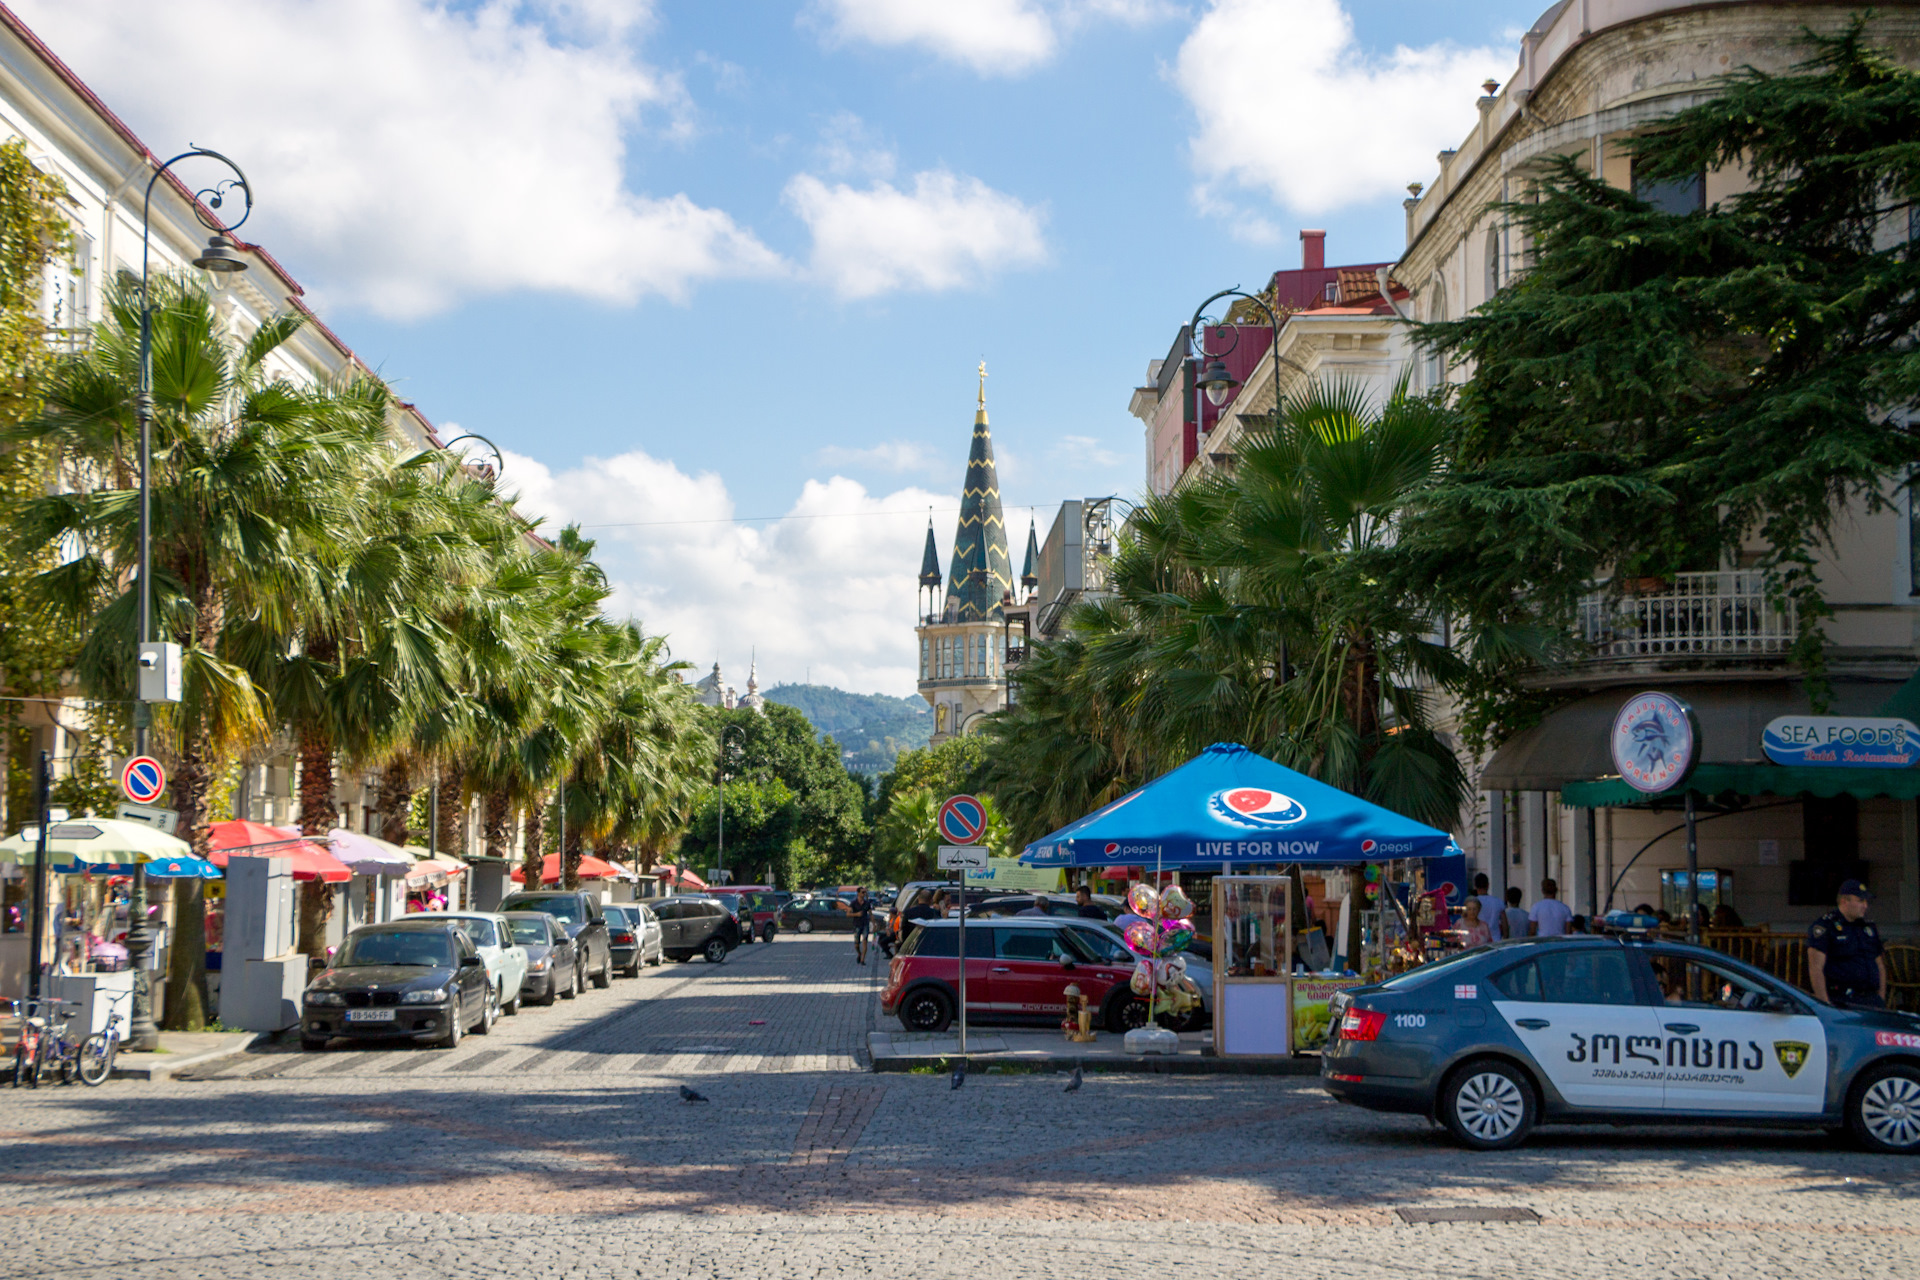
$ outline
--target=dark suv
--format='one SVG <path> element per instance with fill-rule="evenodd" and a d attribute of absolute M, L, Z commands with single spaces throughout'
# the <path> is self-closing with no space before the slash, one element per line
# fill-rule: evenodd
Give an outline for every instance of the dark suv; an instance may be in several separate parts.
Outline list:
<path fill-rule="evenodd" d="M 560 923 L 574 943 L 577 965 L 589 975 L 595 988 L 604 989 L 610 986 L 613 972 L 610 932 L 599 901 L 595 895 L 580 891 L 513 892 L 497 908 L 502 913 L 521 911 L 543 912 L 552 916 Z"/>
<path fill-rule="evenodd" d="M 743 940 L 738 919 L 720 902 L 710 896 L 674 896 L 650 903 L 662 929 L 662 951 L 677 961 L 687 961 L 697 954 L 702 955 L 710 963 L 721 963 Z"/>

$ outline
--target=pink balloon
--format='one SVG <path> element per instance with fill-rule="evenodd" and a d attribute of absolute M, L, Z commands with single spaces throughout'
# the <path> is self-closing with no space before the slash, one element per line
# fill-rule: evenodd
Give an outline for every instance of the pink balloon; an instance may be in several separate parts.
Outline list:
<path fill-rule="evenodd" d="M 1130 889 L 1128 895 L 1128 904 L 1136 914 L 1150 919 L 1158 917 L 1159 896 L 1151 886 L 1143 883 L 1135 883 Z"/>
<path fill-rule="evenodd" d="M 1158 943 L 1158 934 L 1151 922 L 1141 921 L 1133 925 L 1128 926 L 1123 935 L 1129 949 L 1139 956 L 1151 956 L 1155 954 Z"/>

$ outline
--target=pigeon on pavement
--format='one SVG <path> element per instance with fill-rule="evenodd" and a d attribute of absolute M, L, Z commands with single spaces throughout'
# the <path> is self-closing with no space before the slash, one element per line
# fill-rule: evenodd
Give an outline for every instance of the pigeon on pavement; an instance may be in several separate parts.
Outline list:
<path fill-rule="evenodd" d="M 963 1062 L 956 1065 L 952 1073 L 950 1090 L 959 1090 L 965 1082 L 966 1074 L 965 1064 Z"/>
<path fill-rule="evenodd" d="M 1063 1092 L 1070 1093 L 1078 1091 L 1082 1087 L 1083 1079 L 1081 1069 L 1077 1064 L 1070 1077 L 1069 1081 L 1064 1088 Z"/>
<path fill-rule="evenodd" d="M 709 1101 L 705 1096 L 682 1084 L 679 1088 L 679 1093 L 682 1100 L 688 1103 L 703 1103 Z"/>

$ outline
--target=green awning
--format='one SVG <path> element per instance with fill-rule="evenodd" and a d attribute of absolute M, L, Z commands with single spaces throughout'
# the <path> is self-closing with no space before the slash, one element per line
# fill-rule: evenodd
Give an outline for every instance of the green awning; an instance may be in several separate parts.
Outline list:
<path fill-rule="evenodd" d="M 1687 789 L 1708 797 L 1729 792 L 1743 796 L 1794 796 L 1802 794 L 1825 798 L 1848 795 L 1861 799 L 1885 798 L 1920 799 L 1920 767 L 1903 769 L 1861 769 L 1702 763 L 1696 768 L 1686 787 L 1654 796 L 1636 790 L 1617 776 L 1566 784 L 1560 790 L 1562 804 L 1585 808 L 1644 806 L 1659 803 L 1679 803 Z"/>

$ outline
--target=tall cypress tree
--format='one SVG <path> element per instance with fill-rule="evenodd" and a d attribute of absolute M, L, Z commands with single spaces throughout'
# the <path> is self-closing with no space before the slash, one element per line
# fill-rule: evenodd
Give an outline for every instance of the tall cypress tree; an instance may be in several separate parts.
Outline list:
<path fill-rule="evenodd" d="M 1906 412 L 1920 396 L 1920 259 L 1914 239 L 1920 196 L 1920 76 L 1870 43 L 1870 18 L 1857 18 L 1837 37 L 1805 31 L 1812 55 L 1785 75 L 1747 68 L 1723 80 L 1720 95 L 1627 142 L 1638 183 L 1687 184 L 1712 171 L 1746 173 L 1748 190 L 1678 216 L 1590 176 L 1569 158 L 1551 163 L 1530 197 L 1498 208 L 1532 243 L 1529 270 L 1467 318 L 1423 327 L 1419 340 L 1473 372 L 1459 399 L 1464 418 L 1449 471 L 1405 522 L 1395 569 L 1480 626 L 1538 623 L 1566 630 L 1576 599 L 1593 581 L 1709 569 L 1757 535 L 1773 593 L 1797 604 L 1800 630 L 1793 655 L 1823 699 L 1822 601 L 1814 555 L 1848 503 L 1882 504 L 1920 456 Z M 1507 672 L 1485 669 L 1469 691 L 1473 727 L 1496 738 L 1523 724 L 1527 702 Z"/>

